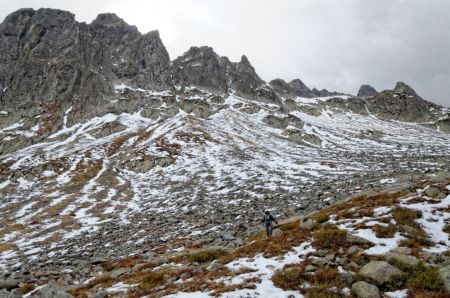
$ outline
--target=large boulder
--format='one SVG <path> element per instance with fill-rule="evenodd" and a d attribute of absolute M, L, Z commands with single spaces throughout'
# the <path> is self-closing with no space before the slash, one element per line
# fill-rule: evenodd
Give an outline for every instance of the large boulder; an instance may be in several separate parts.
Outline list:
<path fill-rule="evenodd" d="M 262 119 L 263 122 L 269 126 L 273 128 L 279 129 L 283 129 L 287 127 L 289 123 L 289 118 L 287 117 L 280 117 L 273 115 L 268 115 Z"/>
<path fill-rule="evenodd" d="M 319 225 L 317 222 L 310 218 L 305 218 L 307 219 L 302 219 L 300 222 L 300 227 L 304 229 L 311 230 L 315 228 Z"/>
<path fill-rule="evenodd" d="M 379 298 L 381 297 L 379 291 L 379 289 L 375 286 L 371 284 L 367 283 L 363 281 L 359 281 L 359 282 L 354 283 L 351 288 L 358 298 Z"/>
<path fill-rule="evenodd" d="M 304 134 L 302 137 L 303 141 L 304 141 L 313 145 L 320 146 L 322 143 L 322 141 L 317 135 L 313 134 Z"/>
<path fill-rule="evenodd" d="M 399 262 L 399 263 L 411 266 L 417 266 L 419 263 L 418 259 L 416 257 L 399 253 L 394 252 L 390 252 L 385 255 L 386 260 L 391 261 Z"/>
<path fill-rule="evenodd" d="M 425 191 L 425 194 L 430 197 L 435 198 L 437 198 L 441 193 L 440 189 L 438 187 L 434 186 L 432 186 L 428 187 Z"/>
<path fill-rule="evenodd" d="M 369 279 L 373 281 L 378 285 L 384 284 L 390 281 L 397 276 L 401 275 L 402 271 L 395 267 L 384 261 L 372 261 L 367 264 L 360 270 L 360 274 Z"/>
<path fill-rule="evenodd" d="M 448 118 L 439 119 L 436 123 L 437 126 L 439 130 L 443 132 L 450 133 L 450 117 L 446 117 Z"/>

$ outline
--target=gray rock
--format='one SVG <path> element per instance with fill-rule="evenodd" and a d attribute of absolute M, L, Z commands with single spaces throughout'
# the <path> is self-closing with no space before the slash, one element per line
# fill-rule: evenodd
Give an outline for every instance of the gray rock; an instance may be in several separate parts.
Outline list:
<path fill-rule="evenodd" d="M 411 248 L 407 247 L 397 247 L 391 250 L 391 251 L 396 253 L 408 255 L 412 253 L 412 252 Z"/>
<path fill-rule="evenodd" d="M 172 66 L 174 84 L 183 87 L 195 86 L 213 92 L 226 93 L 228 92 L 228 88 L 225 63 L 219 55 L 217 55 L 211 47 L 191 47 L 187 52 L 173 61 Z"/>
<path fill-rule="evenodd" d="M 351 112 L 363 115 L 368 115 L 367 111 L 365 101 L 358 97 L 343 98 L 339 97 L 335 97 L 330 99 L 326 101 L 327 106 L 331 108 L 339 111 L 343 113 Z"/>
<path fill-rule="evenodd" d="M 355 293 L 358 298 L 379 298 L 381 297 L 379 291 L 379 289 L 374 285 L 367 283 L 363 281 L 360 281 L 353 284 L 351 290 Z"/>
<path fill-rule="evenodd" d="M 356 254 L 363 251 L 361 248 L 355 245 L 352 246 L 348 248 L 348 252 L 346 252 L 350 255 Z"/>
<path fill-rule="evenodd" d="M 371 97 L 377 95 L 378 93 L 372 86 L 368 85 L 361 85 L 361 86 L 358 91 L 357 96 L 360 97 Z"/>
<path fill-rule="evenodd" d="M 300 130 L 294 129 L 286 129 L 281 133 L 282 135 L 287 137 L 291 140 L 295 142 L 301 142 L 303 138 L 302 137 L 302 133 Z"/>
<path fill-rule="evenodd" d="M 416 94 L 415 90 L 400 81 L 393 90 L 387 90 L 380 93 L 373 97 L 366 100 L 370 112 L 384 119 L 392 119 L 409 122 L 421 122 L 428 121 L 433 119 L 429 108 L 438 108 L 436 105 L 426 101 Z"/>
<path fill-rule="evenodd" d="M 347 238 L 346 241 L 352 244 L 366 245 L 373 244 L 373 243 L 368 240 L 365 239 L 355 235 L 349 234 L 347 234 Z"/>
<path fill-rule="evenodd" d="M 28 142 L 35 142 L 41 140 L 62 126 L 64 112 L 72 105 L 72 110 L 68 115 L 68 125 L 106 114 L 111 111 L 113 105 L 111 100 L 122 96 L 127 98 L 130 93 L 116 94 L 115 85 L 121 82 L 134 87 L 156 90 L 172 90 L 171 69 L 169 56 L 156 30 L 143 35 L 134 26 L 130 26 L 114 14 L 101 14 L 90 24 L 76 22 L 73 13 L 59 10 L 42 8 L 37 10 L 29 9 L 19 10 L 9 15 L 0 26 L 0 91 L 0 109 L 20 111 L 0 119 L 0 127 L 16 122 L 21 118 L 25 127 L 32 127 L 37 123 L 36 116 L 40 116 L 40 123 L 51 123 L 40 128 L 37 135 Z M 115 112 L 120 113 L 136 107 L 136 102 L 114 105 Z M 13 147 L 2 147 L 0 153 L 18 149 L 29 143 L 16 141 Z"/>
<path fill-rule="evenodd" d="M 360 266 L 354 262 L 353 261 L 349 263 L 346 267 L 346 269 L 354 272 L 358 271 L 360 268 Z"/>
<path fill-rule="evenodd" d="M 73 298 L 73 296 L 67 293 L 64 288 L 58 285 L 53 281 L 50 281 L 48 284 L 40 288 L 38 288 L 34 290 L 28 294 L 28 297 L 33 298 Z"/>
<path fill-rule="evenodd" d="M 390 261 L 392 260 L 411 266 L 417 266 L 419 263 L 418 259 L 416 257 L 399 253 L 394 252 L 390 252 L 386 254 L 385 255 L 386 260 Z"/>
<path fill-rule="evenodd" d="M 282 235 L 282 231 L 279 229 L 275 229 L 272 234 L 272 237 L 281 237 Z"/>
<path fill-rule="evenodd" d="M 447 293 L 450 293 L 450 265 L 446 265 L 448 266 L 442 267 L 439 271 L 439 275 L 441 276 L 442 280 L 444 283 L 444 287 Z"/>
<path fill-rule="evenodd" d="M 132 268 L 118 268 L 116 269 L 115 269 L 110 272 L 110 276 L 113 278 L 116 278 L 120 276 L 125 274 L 129 274 L 132 270 Z"/>
<path fill-rule="evenodd" d="M 307 87 L 300 79 L 296 79 L 288 83 L 287 83 L 282 79 L 277 78 L 269 82 L 269 84 L 274 90 L 275 91 L 282 96 L 287 97 L 304 97 L 308 98 L 313 97 L 313 94 L 310 88 Z"/>
<path fill-rule="evenodd" d="M 97 289 L 90 293 L 88 293 L 87 298 L 107 298 L 108 296 L 108 292 L 104 289 Z"/>
<path fill-rule="evenodd" d="M 317 267 L 316 267 L 312 265 L 307 265 L 305 268 L 305 272 L 313 272 L 317 270 Z"/>
<path fill-rule="evenodd" d="M 308 218 L 300 221 L 300 227 L 305 229 L 309 230 L 313 229 L 318 226 L 318 223 L 313 220 L 314 219 Z"/>
<path fill-rule="evenodd" d="M 5 289 L 9 291 L 13 289 L 18 287 L 18 281 L 11 279 L 0 279 L 0 289 Z"/>
<path fill-rule="evenodd" d="M 425 194 L 430 197 L 435 198 L 437 198 L 441 193 L 440 189 L 434 186 L 432 186 L 428 187 L 425 191 Z"/>
<path fill-rule="evenodd" d="M 324 258 L 320 257 L 316 257 L 311 260 L 311 264 L 315 266 L 320 268 L 324 268 L 329 267 L 333 265 L 333 262 L 330 261 Z"/>
<path fill-rule="evenodd" d="M 11 293 L 5 289 L 0 289 L 0 298 L 12 298 L 11 295 Z"/>
<path fill-rule="evenodd" d="M 90 262 L 94 265 L 104 263 L 109 261 L 110 260 L 104 257 L 94 257 L 90 259 Z"/>
<path fill-rule="evenodd" d="M 450 133 L 450 118 L 448 117 L 446 118 L 440 119 L 439 118 L 437 122 L 436 120 L 436 125 L 439 130 L 448 133 Z"/>
<path fill-rule="evenodd" d="M 289 123 L 289 121 L 288 117 L 285 117 L 283 118 L 272 115 L 268 115 L 262 119 L 263 122 L 269 126 L 275 128 L 279 129 L 283 129 L 287 127 Z"/>
<path fill-rule="evenodd" d="M 363 276 L 372 280 L 378 285 L 381 285 L 389 281 L 396 276 L 400 275 L 402 273 L 400 270 L 384 261 L 372 261 L 362 267 L 359 273 L 363 275 Z"/>
<path fill-rule="evenodd" d="M 322 141 L 317 135 L 313 134 L 304 134 L 302 137 L 302 139 L 306 142 L 317 146 L 321 145 Z"/>
<path fill-rule="evenodd" d="M 224 234 L 223 236 L 222 234 L 222 239 L 226 241 L 232 241 L 236 239 L 236 237 L 235 237 L 230 234 Z"/>

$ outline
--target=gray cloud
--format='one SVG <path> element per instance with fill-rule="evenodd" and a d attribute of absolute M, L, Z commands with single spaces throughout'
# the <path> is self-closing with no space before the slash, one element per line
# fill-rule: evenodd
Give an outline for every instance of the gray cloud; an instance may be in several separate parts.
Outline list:
<path fill-rule="evenodd" d="M 267 0 L 173 0 L 169 1 L 133 0 L 100 0 L 90 1 L 43 0 L 19 1 L 0 2 L 0 18 L 21 7 L 49 7 L 69 10 L 76 14 L 76 20 L 90 22 L 100 12 L 114 12 L 131 24 L 137 25 L 142 32 L 158 29 L 172 59 L 181 54 L 193 45 L 210 45 L 220 54 L 228 56 L 233 60 L 239 60 L 242 54 L 247 55 L 261 77 L 267 81 L 279 77 L 289 80 L 299 78 L 312 87 L 355 93 L 361 84 L 369 83 L 379 90 L 392 88 L 398 80 L 411 84 L 421 96 L 430 100 L 450 107 L 450 41 L 448 30 L 450 26 L 450 1 L 444 0 L 318 0 L 314 1 L 282 0 L 276 2 Z"/>

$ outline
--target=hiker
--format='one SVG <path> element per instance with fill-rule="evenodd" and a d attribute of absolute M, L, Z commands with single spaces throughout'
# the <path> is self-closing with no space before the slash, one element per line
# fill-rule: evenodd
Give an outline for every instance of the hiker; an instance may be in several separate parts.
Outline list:
<path fill-rule="evenodd" d="M 263 218 L 263 219 L 260 221 L 264 223 L 265 228 L 267 236 L 268 237 L 270 237 L 272 235 L 273 227 L 274 229 L 273 225 L 274 221 L 278 226 L 278 223 L 276 219 L 271 215 L 269 211 L 265 211 Z"/>

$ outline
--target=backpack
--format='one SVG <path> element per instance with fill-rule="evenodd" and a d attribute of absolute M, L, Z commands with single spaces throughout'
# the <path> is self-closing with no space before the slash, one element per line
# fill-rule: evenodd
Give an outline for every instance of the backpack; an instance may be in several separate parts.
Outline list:
<path fill-rule="evenodd" d="M 264 214 L 263 221 L 265 225 L 271 225 L 273 221 L 273 217 L 269 214 L 268 216 L 268 214 Z"/>

